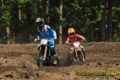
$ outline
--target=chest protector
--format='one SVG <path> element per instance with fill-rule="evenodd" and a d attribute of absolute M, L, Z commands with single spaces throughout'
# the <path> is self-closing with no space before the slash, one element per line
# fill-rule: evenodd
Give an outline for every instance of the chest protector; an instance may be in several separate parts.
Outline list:
<path fill-rule="evenodd" d="M 78 41 L 80 39 L 76 36 L 78 35 L 72 35 L 70 36 L 69 37 L 69 42 L 71 43 L 75 41 Z"/>

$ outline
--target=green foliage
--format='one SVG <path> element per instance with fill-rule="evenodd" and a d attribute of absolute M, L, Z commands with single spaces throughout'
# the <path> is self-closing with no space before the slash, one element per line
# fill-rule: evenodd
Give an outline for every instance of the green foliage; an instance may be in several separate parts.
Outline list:
<path fill-rule="evenodd" d="M 27 3 L 29 0 L 18 0 L 18 3 L 23 4 Z"/>
<path fill-rule="evenodd" d="M 0 40 L 1 42 L 6 39 L 4 38 L 6 35 L 5 29 L 6 27 L 10 27 L 11 29 L 11 35 L 17 39 L 18 39 L 18 42 L 23 40 L 23 41 L 25 40 L 29 42 L 30 41 L 34 38 L 36 34 L 36 30 L 37 26 L 35 25 L 35 21 L 36 17 L 40 16 L 44 17 L 40 14 L 44 14 L 46 21 L 49 16 L 50 20 L 50 25 L 55 26 L 54 28 L 58 30 L 59 26 L 59 24 L 62 24 L 63 26 L 63 31 L 67 31 L 67 28 L 70 27 L 75 27 L 77 30 L 77 32 L 85 35 L 89 41 L 96 41 L 96 38 L 98 42 L 99 41 L 101 40 L 101 27 L 103 19 L 103 16 L 108 17 L 108 16 L 103 14 L 105 9 L 107 13 L 108 11 L 108 7 L 106 10 L 105 5 L 105 0 L 63 0 L 63 16 L 62 14 L 63 19 L 61 21 L 60 18 L 60 1 L 62 0 L 49 0 L 49 4 L 48 2 L 47 6 L 46 3 L 42 3 L 43 0 L 2 0 L 0 4 Z M 111 26 L 112 31 L 112 41 L 120 41 L 120 5 L 119 0 L 115 0 L 113 1 L 112 2 L 112 23 L 111 21 L 112 27 Z M 44 11 L 40 11 L 41 6 L 48 8 L 48 12 L 46 17 L 46 13 Z M 20 14 L 21 16 L 21 21 L 19 18 Z M 66 37 L 67 34 L 66 34 L 62 36 L 65 37 Z M 46 0 L 47 2 L 48 0 Z"/>
<path fill-rule="evenodd" d="M 113 37 L 113 41 L 120 41 L 120 7 L 114 7 L 112 8 L 113 12 L 113 18 L 112 16 L 113 22 L 113 28 L 114 26 L 113 30 L 113 34 L 114 32 Z"/>

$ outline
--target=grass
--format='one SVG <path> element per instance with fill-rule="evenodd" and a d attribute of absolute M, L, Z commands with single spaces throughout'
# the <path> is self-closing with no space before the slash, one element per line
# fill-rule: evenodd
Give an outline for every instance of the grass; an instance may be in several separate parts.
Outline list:
<path fill-rule="evenodd" d="M 94 72 L 82 71 L 76 71 L 76 75 L 81 76 L 91 77 L 98 76 L 114 76 L 112 77 L 120 75 L 120 73 L 118 72 L 111 72 L 113 71 L 109 72 Z"/>

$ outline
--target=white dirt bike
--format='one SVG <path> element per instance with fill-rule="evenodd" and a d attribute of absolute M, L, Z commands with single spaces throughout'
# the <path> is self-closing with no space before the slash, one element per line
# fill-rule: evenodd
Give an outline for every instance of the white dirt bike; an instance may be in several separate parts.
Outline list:
<path fill-rule="evenodd" d="M 49 47 L 49 43 L 48 39 L 41 39 L 40 42 L 40 44 L 38 48 L 37 57 L 37 62 L 38 66 L 45 66 L 43 65 L 48 66 L 59 66 L 60 64 L 59 65 L 59 61 L 58 57 L 53 57 L 55 56 L 51 55 L 51 52 Z"/>
<path fill-rule="evenodd" d="M 73 47 L 71 47 L 71 51 L 72 51 L 74 57 L 74 61 L 77 62 L 82 61 L 86 61 L 85 49 L 83 47 L 80 42 L 81 41 L 76 41 L 72 43 Z"/>

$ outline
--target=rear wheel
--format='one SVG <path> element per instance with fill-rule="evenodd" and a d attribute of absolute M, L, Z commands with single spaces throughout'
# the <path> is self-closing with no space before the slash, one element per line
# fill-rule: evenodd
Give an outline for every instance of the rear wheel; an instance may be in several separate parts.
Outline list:
<path fill-rule="evenodd" d="M 53 57 L 53 66 L 55 66 L 59 67 L 60 65 L 59 58 L 57 57 Z"/>

